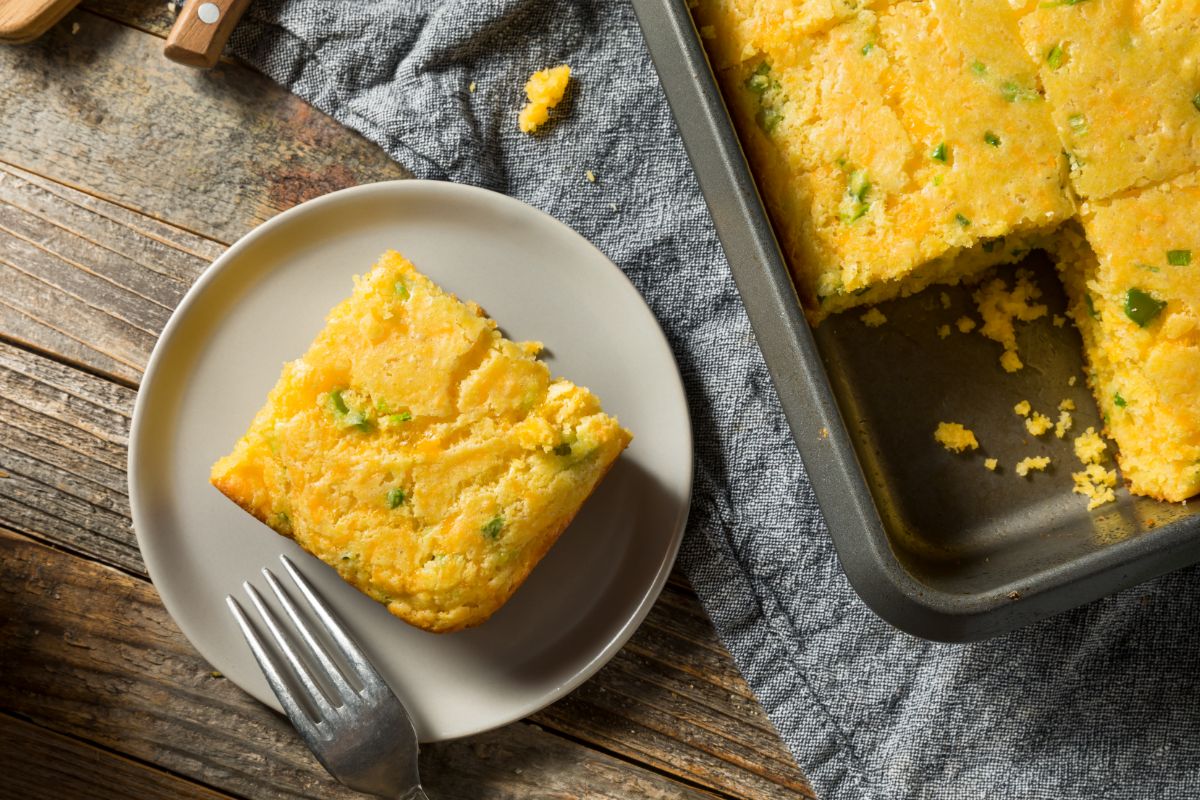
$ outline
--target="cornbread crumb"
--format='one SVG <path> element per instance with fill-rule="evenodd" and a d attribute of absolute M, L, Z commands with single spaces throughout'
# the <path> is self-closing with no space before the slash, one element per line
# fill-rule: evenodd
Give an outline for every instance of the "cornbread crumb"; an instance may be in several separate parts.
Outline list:
<path fill-rule="evenodd" d="M 822 427 L 819 431 L 819 437 L 824 440 L 824 439 L 828 439 L 829 435 L 829 431 L 826 427 Z"/>
<path fill-rule="evenodd" d="M 596 183 L 596 176 L 594 172 L 590 169 L 585 172 L 585 177 L 589 182 Z"/>
<path fill-rule="evenodd" d="M 1051 462 L 1051 458 L 1044 456 L 1037 457 L 1027 457 L 1018 462 L 1015 468 L 1016 474 L 1021 477 L 1027 477 L 1031 471 L 1043 471 L 1048 467 Z"/>
<path fill-rule="evenodd" d="M 1018 321 L 1029 322 L 1044 316 L 1048 313 L 1047 305 L 1034 302 L 1041 297 L 1041 290 L 1033 283 L 1033 273 L 1025 269 L 1017 269 L 1015 282 L 1011 290 L 1003 279 L 995 278 L 976 291 L 973 296 L 983 321 L 980 333 L 1002 345 L 1005 350 L 999 362 L 1006 371 L 1014 372 L 1024 367 L 1018 355 L 1014 323 Z"/>
<path fill-rule="evenodd" d="M 950 336 L 951 330 L 949 324 L 944 324 L 937 329 L 937 333 L 940 338 L 944 339 Z"/>
<path fill-rule="evenodd" d="M 1026 429 L 1034 436 L 1041 436 L 1053 427 L 1053 423 L 1049 417 L 1037 412 L 1033 412 L 1030 417 L 1026 419 L 1025 424 Z"/>
<path fill-rule="evenodd" d="M 1073 417 L 1070 411 L 1062 410 L 1055 426 L 1055 434 L 1056 438 L 1064 438 L 1065 434 L 1070 431 L 1073 425 Z"/>
<path fill-rule="evenodd" d="M 1073 400 L 1069 398 L 1065 398 L 1059 403 L 1058 408 L 1061 411 L 1072 411 L 1076 410 L 1076 406 Z"/>
<path fill-rule="evenodd" d="M 525 133 L 532 133 L 549 119 L 549 111 L 561 101 L 565 93 L 570 79 L 571 71 L 567 64 L 535 72 L 525 84 L 525 92 L 529 101 L 520 111 L 518 120 L 521 131 Z"/>
<path fill-rule="evenodd" d="M 939 297 L 941 305 L 943 309 L 949 309 L 951 306 L 951 299 L 947 292 L 941 292 Z"/>
<path fill-rule="evenodd" d="M 1052 318 L 1052 322 L 1053 326 L 1059 328 L 1063 327 L 1066 321 L 1065 317 L 1056 314 Z"/>
<path fill-rule="evenodd" d="M 934 435 L 935 439 L 946 449 L 953 452 L 960 453 L 966 450 L 973 450 L 978 449 L 979 445 L 973 432 L 958 423 L 944 422 L 939 423 Z"/>
<path fill-rule="evenodd" d="M 1075 376 L 1071 376 L 1068 381 L 1068 386 L 1073 387 L 1075 386 L 1077 381 L 1077 377 Z"/>
<path fill-rule="evenodd" d="M 1000 356 L 1000 364 L 1005 371 L 1011 373 L 1018 371 L 1023 368 L 1023 363 L 1020 359 L 1016 350 L 1007 350 Z"/>
<path fill-rule="evenodd" d="M 471 81 L 468 87 L 468 90 L 471 94 L 476 92 L 477 85 L 475 81 Z"/>
<path fill-rule="evenodd" d="M 971 318 L 966 316 L 962 316 L 955 322 L 956 326 L 960 332 L 965 334 L 970 332 L 977 327 L 977 323 Z"/>
<path fill-rule="evenodd" d="M 1031 411 L 1031 405 L 1028 400 L 1022 400 L 1014 406 L 1013 410 L 1017 415 L 1028 417 Z"/>
<path fill-rule="evenodd" d="M 705 25 L 700 27 L 700 33 L 701 37 L 707 40 L 713 40 L 716 36 L 715 27 L 712 25 Z"/>
<path fill-rule="evenodd" d="M 877 308 L 872 308 L 859 318 L 867 327 L 878 327 L 884 324 L 887 320 L 886 316 Z"/>
<path fill-rule="evenodd" d="M 1074 446 L 1076 455 L 1084 466 L 1084 470 L 1071 474 L 1074 483 L 1073 492 L 1089 497 L 1088 511 L 1115 499 L 1116 471 L 1105 468 L 1102 463 L 1106 450 L 1106 446 L 1103 440 L 1091 426 L 1085 432 L 1075 439 Z"/>
<path fill-rule="evenodd" d="M 998 458 L 988 458 L 984 460 L 984 464 L 985 468 L 991 471 L 995 471 L 998 466 Z"/>
<path fill-rule="evenodd" d="M 1106 451 L 1106 444 L 1101 436 L 1097 433 L 1093 427 L 1088 427 L 1084 433 L 1074 439 L 1074 450 L 1077 457 L 1083 464 L 1101 463 Z"/>

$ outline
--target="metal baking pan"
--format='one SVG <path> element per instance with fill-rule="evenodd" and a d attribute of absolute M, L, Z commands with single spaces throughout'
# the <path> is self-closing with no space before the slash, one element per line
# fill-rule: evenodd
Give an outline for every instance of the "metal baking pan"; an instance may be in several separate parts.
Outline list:
<path fill-rule="evenodd" d="M 1018 330 L 1025 370 L 1009 375 L 998 367 L 999 345 L 974 334 L 939 338 L 936 329 L 973 309 L 968 288 L 946 287 L 952 307 L 943 309 L 938 288 L 879 305 L 889 322 L 868 329 L 853 311 L 831 317 L 814 330 L 809 327 L 684 0 L 634 0 L 634 7 L 761 348 L 847 576 L 865 603 L 884 620 L 909 633 L 941 641 L 969 641 L 995 636 L 1200 560 L 1200 503 L 1164 504 L 1118 492 L 1118 501 L 1089 512 L 1083 497 L 1071 493 L 1070 472 L 1079 469 L 1070 440 L 1028 436 L 1011 407 L 1023 398 L 1048 415 L 1068 396 L 1076 402 L 1074 433 L 1102 423 L 1082 375 L 1081 341 L 1073 326 L 1054 327 L 1049 316 Z M 983 449 L 965 457 L 946 453 L 933 442 L 932 433 L 939 420 L 960 421 L 977 433 Z M 1036 253 L 1025 265 L 1036 272 L 1052 314 L 1063 314 L 1065 301 L 1050 264 Z M 1011 470 L 1025 455 L 1050 455 L 1051 470 L 1021 480 Z M 1000 458 L 1001 470 L 990 474 L 981 463 L 987 455 Z"/>

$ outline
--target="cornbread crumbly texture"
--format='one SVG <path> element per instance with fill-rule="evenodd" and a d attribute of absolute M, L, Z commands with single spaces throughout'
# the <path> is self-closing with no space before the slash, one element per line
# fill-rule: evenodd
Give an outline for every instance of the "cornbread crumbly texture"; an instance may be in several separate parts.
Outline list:
<path fill-rule="evenodd" d="M 1117 442 L 1120 468 L 1133 492 L 1169 501 L 1181 501 L 1200 492 L 1200 272 L 1200 175 L 1193 173 L 1173 181 L 1083 206 L 1083 223 L 1090 246 L 1077 237 L 1063 238 L 1060 250 L 1060 269 L 1071 300 L 1070 312 L 1083 337 L 1089 381 L 1105 418 L 1105 432 Z"/>
<path fill-rule="evenodd" d="M 1130 188 L 1166 181 L 1200 167 L 1200 116 L 1197 65 L 1200 60 L 1200 8 L 1194 0 L 1098 0 L 1094 2 L 1040 2 L 1020 0 L 1031 8 L 1020 20 L 1020 29 L 1028 54 L 1039 66 L 1040 75 L 1063 145 L 1070 158 L 1073 186 L 1084 198 L 1103 199 Z"/>
<path fill-rule="evenodd" d="M 631 438 L 591 392 L 564 379 L 552 379 L 546 365 L 534 358 L 541 345 L 507 341 L 479 308 L 445 293 L 396 252 L 387 252 L 367 275 L 356 279 L 353 295 L 330 311 L 327 324 L 301 359 L 289 363 L 244 437 L 212 467 L 211 483 L 250 513 L 338 570 L 343 578 L 411 624 L 435 632 L 453 631 L 483 622 L 509 598 L 565 528 Z"/>
<path fill-rule="evenodd" d="M 568 87 L 571 71 L 568 64 L 537 71 L 529 78 L 525 86 L 525 92 L 529 102 L 520 110 L 518 119 L 520 130 L 525 133 L 533 133 L 549 119 L 550 110 L 561 102 Z"/>
<path fill-rule="evenodd" d="M 998 466 L 998 459 L 993 457 L 984 459 L 984 467 L 990 471 L 995 471 Z"/>
<path fill-rule="evenodd" d="M 876 308 L 872 308 L 859 318 L 867 327 L 878 327 L 886 323 L 887 319 L 883 313 Z"/>
<path fill-rule="evenodd" d="M 1106 469 L 1102 464 L 1107 449 L 1104 441 L 1094 428 L 1090 427 L 1074 440 L 1074 448 L 1076 456 L 1084 466 L 1083 470 L 1072 474 L 1074 486 L 1073 491 L 1089 498 L 1088 511 L 1104 504 L 1115 500 L 1115 489 L 1117 482 L 1117 474 L 1115 470 Z"/>
<path fill-rule="evenodd" d="M 980 333 L 986 337 L 1000 343 L 1004 349 L 1000 359 L 1001 367 L 1008 372 L 1016 372 L 1024 367 L 1019 357 L 1015 329 L 1015 321 L 1029 322 L 1045 316 L 1047 312 L 1047 305 L 1035 302 L 1043 295 L 1033 279 L 1033 273 L 1025 269 L 1017 269 L 1012 287 L 1001 277 L 992 278 L 975 291 L 973 296 L 983 321 Z"/>
<path fill-rule="evenodd" d="M 1025 426 L 1029 433 L 1035 436 L 1042 436 L 1052 428 L 1054 424 L 1049 417 L 1038 412 L 1033 412 L 1025 421 Z"/>
<path fill-rule="evenodd" d="M 1015 469 L 1016 474 L 1020 477 L 1026 477 L 1033 471 L 1043 471 L 1051 464 L 1051 458 L 1044 456 L 1037 457 L 1028 457 L 1024 458 L 1016 464 Z"/>
<path fill-rule="evenodd" d="M 948 450 L 953 452 L 960 453 L 965 451 L 978 449 L 979 445 L 974 433 L 959 423 L 941 421 L 938 425 L 934 433 L 935 440 Z"/>
<path fill-rule="evenodd" d="M 726 0 L 700 3 L 697 16 L 715 29 L 714 63 L 792 269 L 806 313 L 815 324 L 832 312 L 914 292 L 934 282 L 954 283 L 994 264 L 1016 261 L 1075 210 L 1067 188 L 1067 168 L 1047 105 L 1037 89 L 1036 69 L 1023 52 L 1015 13 L 1005 4 L 952 0 L 934 5 L 906 0 L 843 8 L 824 21 L 816 8 L 837 8 L 837 3 L 778 3 Z"/>

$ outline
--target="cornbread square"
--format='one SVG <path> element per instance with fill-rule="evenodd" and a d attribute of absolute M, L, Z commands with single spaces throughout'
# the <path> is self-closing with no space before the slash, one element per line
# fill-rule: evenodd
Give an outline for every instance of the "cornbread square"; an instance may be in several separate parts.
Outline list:
<path fill-rule="evenodd" d="M 831 312 L 914 292 L 933 282 L 955 282 L 993 264 L 1017 260 L 1075 209 L 1065 186 L 1066 167 L 1054 127 L 1020 43 L 1016 15 L 1003 4 L 977 4 L 962 0 L 940 4 L 894 2 L 878 13 L 865 9 L 825 31 L 765 45 L 761 56 L 718 73 L 809 315 L 814 324 Z"/>
<path fill-rule="evenodd" d="M 1072 184 L 1084 198 L 1102 199 L 1124 190 L 1168 180 L 1200 167 L 1200 5 L 1194 0 L 1094 0 L 1090 2 L 1036 2 L 1019 23 L 1028 53 L 1040 66 L 1040 74 L 1062 141 L 1072 160 Z"/>
<path fill-rule="evenodd" d="M 356 278 L 353 295 L 330 311 L 327 323 L 303 357 L 285 365 L 280 379 L 232 453 L 213 464 L 210 482 L 245 510 L 338 570 L 343 578 L 411 624 L 436 633 L 454 631 L 483 622 L 511 596 L 559 536 L 631 438 L 591 392 L 564 379 L 552 379 L 546 365 L 534 358 L 541 345 L 507 341 L 478 307 L 445 293 L 398 253 L 388 251 L 365 277 Z"/>
<path fill-rule="evenodd" d="M 1169 501 L 1180 501 L 1200 492 L 1200 272 L 1200 174 L 1192 174 L 1112 200 L 1085 203 L 1082 218 L 1090 248 L 1075 236 L 1072 244 L 1064 240 L 1062 272 L 1071 300 L 1071 313 L 1084 338 L 1090 383 L 1105 418 L 1106 433 L 1117 441 L 1119 465 L 1133 492 Z"/>

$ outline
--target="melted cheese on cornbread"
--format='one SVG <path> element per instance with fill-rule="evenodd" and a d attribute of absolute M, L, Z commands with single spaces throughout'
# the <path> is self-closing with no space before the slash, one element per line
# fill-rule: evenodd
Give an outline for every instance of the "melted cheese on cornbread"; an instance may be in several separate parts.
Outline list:
<path fill-rule="evenodd" d="M 825 29 L 810 34 L 760 33 L 718 57 L 719 75 L 810 318 L 815 322 L 832 312 L 914 292 L 933 282 L 955 282 L 994 264 L 1017 260 L 1040 241 L 1040 235 L 1073 214 L 1073 202 L 1065 189 L 1066 163 L 1051 118 L 1019 39 L 1016 16 L 1004 5 L 953 0 L 937 5 L 914 2 L 880 3 L 881 11 L 858 10 Z M 746 39 L 747 18 L 735 16 L 736 2 L 711 15 L 716 42 Z M 758 15 L 770 4 L 746 4 Z M 775 18 L 763 16 L 754 23 L 769 27 Z"/>
<path fill-rule="evenodd" d="M 303 357 L 288 364 L 245 436 L 212 469 L 211 482 L 235 502 L 339 571 L 348 581 L 411 624 L 439 633 L 482 623 L 509 598 L 557 538 L 631 438 L 589 390 L 550 376 L 548 368 L 534 357 L 540 345 L 508 342 L 478 307 L 444 293 L 400 255 L 389 251 L 355 286 L 354 294 L 331 311 L 326 325 Z"/>
<path fill-rule="evenodd" d="M 1090 381 L 1106 420 L 1106 432 L 1119 444 L 1118 463 L 1133 492 L 1175 502 L 1200 492 L 1200 279 L 1196 273 L 1200 266 L 1200 174 L 1193 173 L 1179 179 L 1105 201 L 1085 203 L 1082 220 L 1090 247 L 1076 238 L 1060 268 L 1071 298 L 1071 313 L 1084 338 Z"/>
<path fill-rule="evenodd" d="M 1093 2 L 1041 2 L 1021 0 L 1032 7 L 1019 23 L 1028 54 L 1040 68 L 1040 74 L 1062 141 L 1071 158 L 1073 186 L 1086 198 L 1101 199 L 1129 188 L 1167 180 L 1200 167 L 1200 4 L 1193 0 L 1097 0 Z"/>

